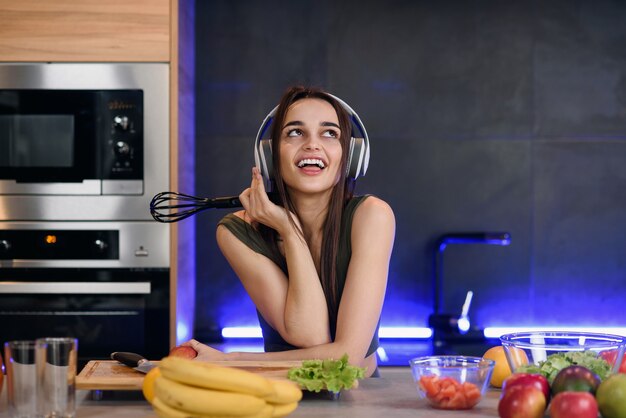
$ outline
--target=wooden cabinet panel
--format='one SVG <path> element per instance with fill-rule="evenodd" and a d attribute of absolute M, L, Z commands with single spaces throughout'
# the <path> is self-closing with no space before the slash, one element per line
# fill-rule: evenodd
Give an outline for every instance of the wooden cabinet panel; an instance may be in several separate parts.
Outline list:
<path fill-rule="evenodd" d="M 170 0 L 0 0 L 0 61 L 67 61 L 72 62 L 93 61 L 170 62 Z"/>

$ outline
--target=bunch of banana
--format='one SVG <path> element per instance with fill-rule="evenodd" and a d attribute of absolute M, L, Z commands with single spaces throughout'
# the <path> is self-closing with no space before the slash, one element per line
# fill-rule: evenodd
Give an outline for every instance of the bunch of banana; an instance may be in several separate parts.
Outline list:
<path fill-rule="evenodd" d="M 154 381 L 154 396 L 151 403 L 159 418 L 274 418 L 286 416 L 295 410 L 302 395 L 300 388 L 295 384 L 288 381 L 274 380 L 243 370 L 231 367 L 220 366 L 178 357 L 168 356 L 159 363 L 160 374 Z"/>

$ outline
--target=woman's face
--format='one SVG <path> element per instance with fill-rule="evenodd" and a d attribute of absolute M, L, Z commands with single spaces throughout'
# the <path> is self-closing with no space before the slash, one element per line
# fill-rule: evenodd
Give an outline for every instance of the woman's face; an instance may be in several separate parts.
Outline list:
<path fill-rule="evenodd" d="M 339 180 L 343 154 L 340 139 L 341 135 L 337 113 L 332 105 L 324 100 L 313 98 L 306 98 L 292 104 L 287 111 L 281 131 L 280 146 L 280 158 L 281 172 L 285 183 L 290 189 L 308 193 L 320 192 L 332 189 Z"/>

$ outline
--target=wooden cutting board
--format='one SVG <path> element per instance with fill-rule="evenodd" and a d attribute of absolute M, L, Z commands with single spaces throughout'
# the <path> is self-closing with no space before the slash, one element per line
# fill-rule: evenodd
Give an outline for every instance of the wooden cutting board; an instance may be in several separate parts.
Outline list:
<path fill-rule="evenodd" d="M 77 389 L 88 390 L 141 390 L 144 374 L 120 363 L 113 360 L 93 360 L 88 362 L 76 378 L 76 385 Z M 302 365 L 302 361 L 225 361 L 223 362 L 210 362 L 213 364 L 238 368 L 273 379 L 287 379 L 287 371 L 293 367 L 298 367 Z M 158 364 L 155 360 L 153 363 Z"/>

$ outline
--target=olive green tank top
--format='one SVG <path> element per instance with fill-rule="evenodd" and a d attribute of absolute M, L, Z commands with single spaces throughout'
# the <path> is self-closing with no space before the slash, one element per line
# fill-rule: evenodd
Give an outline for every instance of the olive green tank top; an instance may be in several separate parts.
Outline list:
<path fill-rule="evenodd" d="M 224 226 L 252 250 L 267 257 L 280 267 L 287 277 L 288 275 L 286 264 L 283 257 L 273 253 L 267 243 L 256 229 L 242 219 L 231 213 L 222 218 L 218 224 Z M 347 204 L 343 214 L 340 230 L 340 243 L 337 258 L 337 276 L 339 292 L 338 296 L 340 301 L 345 283 L 348 267 L 351 257 L 351 231 L 354 213 L 359 205 L 370 195 L 365 195 L 352 198 Z M 297 348 L 284 340 L 277 331 L 268 324 L 257 310 L 257 314 L 263 334 L 265 352 L 293 350 Z M 366 357 L 373 354 L 379 347 L 378 332 L 379 323 L 366 355 Z M 335 335 L 337 318 L 330 318 L 331 332 L 331 337 L 334 341 Z"/>

